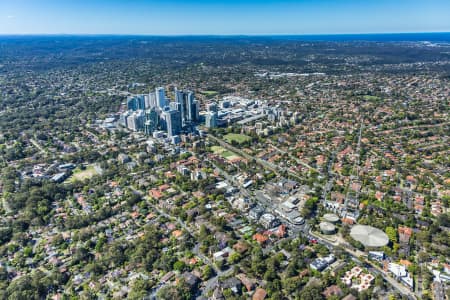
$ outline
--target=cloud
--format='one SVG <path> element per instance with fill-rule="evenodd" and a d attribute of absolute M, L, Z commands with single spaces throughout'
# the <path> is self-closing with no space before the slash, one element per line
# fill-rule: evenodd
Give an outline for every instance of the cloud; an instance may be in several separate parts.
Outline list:
<path fill-rule="evenodd" d="M 13 19 L 16 17 L 12 15 L 8 15 L 7 18 L 8 19 Z"/>

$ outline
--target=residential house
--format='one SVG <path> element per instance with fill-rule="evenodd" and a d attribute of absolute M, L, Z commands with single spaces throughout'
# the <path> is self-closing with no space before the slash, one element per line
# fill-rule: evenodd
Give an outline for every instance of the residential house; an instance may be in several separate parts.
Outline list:
<path fill-rule="evenodd" d="M 267 294 L 267 293 L 264 289 L 260 288 L 257 288 L 255 292 L 252 297 L 252 300 L 264 300 L 266 298 Z"/>

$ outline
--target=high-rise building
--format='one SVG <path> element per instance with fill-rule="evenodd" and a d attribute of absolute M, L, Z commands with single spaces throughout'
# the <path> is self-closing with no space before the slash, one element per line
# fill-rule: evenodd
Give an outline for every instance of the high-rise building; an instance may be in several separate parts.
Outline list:
<path fill-rule="evenodd" d="M 145 113 L 145 117 L 144 130 L 145 134 L 150 135 L 158 128 L 159 124 L 159 116 L 155 108 L 154 108 L 147 110 Z"/>
<path fill-rule="evenodd" d="M 155 89 L 156 99 L 156 103 L 159 108 L 162 109 L 167 105 L 165 95 L 165 91 L 163 87 L 160 87 Z"/>
<path fill-rule="evenodd" d="M 130 130 L 135 131 L 142 131 L 144 127 L 144 113 L 142 110 L 138 110 L 127 116 L 127 126 Z"/>
<path fill-rule="evenodd" d="M 198 121 L 199 110 L 199 106 L 198 101 L 195 100 L 195 94 L 191 91 L 184 91 L 175 89 L 175 102 L 180 104 L 180 111 L 182 119 L 182 123 L 183 127 Z"/>
<path fill-rule="evenodd" d="M 217 106 L 218 105 L 214 102 L 210 103 L 207 106 L 207 111 L 210 112 L 216 112 L 218 111 Z"/>
<path fill-rule="evenodd" d="M 130 112 L 128 111 L 126 111 L 120 115 L 120 124 L 124 126 L 124 127 L 128 127 L 127 119 L 130 114 Z"/>
<path fill-rule="evenodd" d="M 141 110 L 145 109 L 146 105 L 145 104 L 145 99 L 144 95 L 134 95 L 136 96 L 132 96 L 128 97 L 127 102 L 127 109 L 132 111 Z"/>
<path fill-rule="evenodd" d="M 182 126 L 185 126 L 186 121 L 186 117 L 187 105 L 186 107 L 187 102 L 185 101 L 187 101 L 185 92 L 181 90 L 175 89 L 175 101 L 178 105 L 178 109 L 180 112 L 182 120 Z"/>
<path fill-rule="evenodd" d="M 213 111 L 211 111 L 206 114 L 205 122 L 205 126 L 208 128 L 216 128 L 218 123 L 217 118 L 218 120 L 218 113 Z"/>
<path fill-rule="evenodd" d="M 131 96 L 127 98 L 127 110 L 136 111 L 137 109 L 137 103 L 134 97 Z"/>
<path fill-rule="evenodd" d="M 181 114 L 181 104 L 176 102 L 171 102 L 170 101 L 169 106 L 171 110 L 175 110 L 180 111 Z"/>
<path fill-rule="evenodd" d="M 157 103 L 157 99 L 156 94 L 153 90 L 153 92 L 150 92 L 148 96 L 149 102 L 148 108 L 154 108 L 158 106 Z"/>
<path fill-rule="evenodd" d="M 151 107 L 150 103 L 150 99 L 149 95 L 144 95 L 144 100 L 145 106 L 146 108 L 150 108 Z"/>
<path fill-rule="evenodd" d="M 166 125 L 168 136 L 171 137 L 180 134 L 182 126 L 181 115 L 179 111 L 177 110 L 170 110 L 168 111 L 164 111 L 163 113 Z"/>
<path fill-rule="evenodd" d="M 145 103 L 145 99 L 144 95 L 138 95 L 136 96 L 137 106 L 139 110 L 144 110 L 146 107 Z"/>
<path fill-rule="evenodd" d="M 178 90 L 176 87 L 174 92 L 175 96 L 175 102 L 182 104 L 183 102 L 184 92 L 182 90 Z"/>
<path fill-rule="evenodd" d="M 194 100 L 191 105 L 190 116 L 190 120 L 193 124 L 194 123 L 198 122 L 199 118 L 199 114 L 200 106 L 198 101 L 196 100 Z"/>

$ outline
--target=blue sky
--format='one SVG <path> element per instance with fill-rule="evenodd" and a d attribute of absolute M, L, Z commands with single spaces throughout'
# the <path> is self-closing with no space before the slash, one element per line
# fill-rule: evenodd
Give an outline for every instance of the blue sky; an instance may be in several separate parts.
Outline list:
<path fill-rule="evenodd" d="M 273 0 L 221 0 L 217 1 L 197 0 L 24 0 L 0 0 L 0 34 L 138 34 L 161 35 L 206 34 L 230 35 L 237 34 L 324 34 L 347 33 L 422 32 L 450 32 L 450 0 Z"/>

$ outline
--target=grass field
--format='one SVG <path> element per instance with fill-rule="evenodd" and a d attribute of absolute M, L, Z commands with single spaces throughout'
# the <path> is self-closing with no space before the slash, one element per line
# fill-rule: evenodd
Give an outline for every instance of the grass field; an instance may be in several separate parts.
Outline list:
<path fill-rule="evenodd" d="M 88 165 L 85 170 L 78 169 L 78 168 L 74 170 L 73 175 L 69 178 L 67 180 L 68 182 L 83 181 L 92 177 L 96 175 L 99 175 L 99 173 L 96 168 L 92 165 Z"/>
<path fill-rule="evenodd" d="M 226 149 L 220 146 L 212 146 L 211 149 L 215 154 L 220 154 L 225 151 L 226 151 Z"/>
<path fill-rule="evenodd" d="M 241 156 L 236 155 L 235 153 L 228 150 L 220 146 L 212 146 L 211 148 L 214 153 L 219 155 L 228 160 L 232 160 L 232 159 L 240 157 Z"/>
<path fill-rule="evenodd" d="M 366 95 L 362 97 L 365 99 L 363 100 L 370 101 L 375 101 L 380 100 L 380 98 L 376 96 Z"/>
<path fill-rule="evenodd" d="M 201 93 L 207 96 L 214 96 L 218 94 L 218 92 L 214 91 L 204 91 Z"/>
<path fill-rule="evenodd" d="M 230 142 L 234 141 L 238 143 L 241 144 L 248 141 L 251 141 L 251 137 L 248 136 L 243 134 L 237 134 L 231 133 L 226 135 L 223 137 L 228 143 L 232 143 Z"/>

